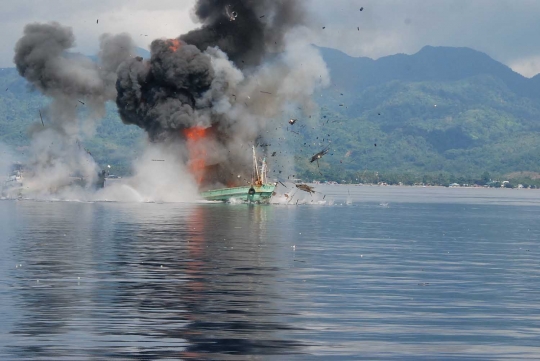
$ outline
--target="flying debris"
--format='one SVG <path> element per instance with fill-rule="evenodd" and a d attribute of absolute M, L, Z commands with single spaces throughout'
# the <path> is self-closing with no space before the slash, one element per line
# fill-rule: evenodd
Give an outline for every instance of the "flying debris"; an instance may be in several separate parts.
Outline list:
<path fill-rule="evenodd" d="M 271 96 L 272 93 L 264 91 L 259 91 L 262 93 L 266 94 L 270 94 Z"/>
<path fill-rule="evenodd" d="M 238 15 L 236 11 L 231 11 L 230 6 L 226 6 L 225 12 L 230 21 L 235 21 Z"/>
<path fill-rule="evenodd" d="M 274 157 L 275 156 L 277 152 L 274 151 L 271 156 Z"/>
<path fill-rule="evenodd" d="M 41 112 L 39 109 L 39 113 L 40 117 L 43 127 L 44 127 L 44 124 Z"/>
<path fill-rule="evenodd" d="M 96 22 L 97 25 L 99 23 L 99 19 L 97 19 Z"/>
<path fill-rule="evenodd" d="M 297 184 L 296 187 L 301 190 L 307 192 L 311 194 L 316 192 L 315 191 L 314 188 L 306 184 Z"/>
<path fill-rule="evenodd" d="M 361 6 L 360 11 L 363 11 L 364 8 L 362 7 Z"/>
<path fill-rule="evenodd" d="M 310 161 L 312 164 L 315 161 L 317 161 L 322 158 L 322 157 L 328 153 L 329 149 L 329 147 L 326 148 L 314 155 L 312 157 Z"/>
<path fill-rule="evenodd" d="M 78 101 L 78 102 L 84 105 L 85 105 L 85 103 L 79 100 Z"/>
<path fill-rule="evenodd" d="M 291 119 L 287 122 L 289 122 L 289 124 L 293 125 L 298 120 L 296 119 Z"/>
<path fill-rule="evenodd" d="M 322 27 L 322 29 L 325 29 L 327 27 Z"/>

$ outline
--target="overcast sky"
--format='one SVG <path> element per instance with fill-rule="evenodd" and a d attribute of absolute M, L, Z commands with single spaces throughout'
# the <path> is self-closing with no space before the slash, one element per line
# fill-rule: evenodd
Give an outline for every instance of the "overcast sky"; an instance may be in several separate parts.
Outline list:
<path fill-rule="evenodd" d="M 540 0 L 326 0 L 305 0 L 312 21 L 310 25 L 311 33 L 307 41 L 320 45 L 339 49 L 350 55 L 376 58 L 397 53 L 413 54 L 426 45 L 441 46 L 465 46 L 482 51 L 526 76 L 532 76 L 540 72 Z M 78 51 L 88 54 L 94 54 L 97 48 L 99 35 L 106 32 L 111 33 L 127 32 L 132 35 L 139 47 L 147 48 L 153 38 L 175 37 L 197 26 L 193 21 L 190 12 L 195 0 L 0 0 L 0 67 L 12 67 L 13 49 L 26 23 L 56 21 L 72 27 L 77 39 Z"/>

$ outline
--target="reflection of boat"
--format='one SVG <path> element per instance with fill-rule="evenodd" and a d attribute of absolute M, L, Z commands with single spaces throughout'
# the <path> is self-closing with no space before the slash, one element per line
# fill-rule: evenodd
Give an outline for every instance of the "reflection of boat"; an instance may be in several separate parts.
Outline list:
<path fill-rule="evenodd" d="M 258 163 L 254 146 L 253 148 L 253 159 L 254 165 L 252 182 L 250 186 L 244 186 L 211 190 L 200 193 L 205 200 L 231 202 L 229 201 L 237 200 L 246 202 L 267 203 L 273 195 L 276 184 L 267 182 L 267 167 L 265 158 L 263 158 L 260 167 Z"/>

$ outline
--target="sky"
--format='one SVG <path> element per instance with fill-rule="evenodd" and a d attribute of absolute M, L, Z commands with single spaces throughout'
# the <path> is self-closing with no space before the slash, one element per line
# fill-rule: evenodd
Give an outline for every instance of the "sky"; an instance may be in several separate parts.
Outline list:
<path fill-rule="evenodd" d="M 540 70 L 540 0 L 308 0 L 304 0 L 310 21 L 307 25 L 306 40 L 314 44 L 338 49 L 352 56 L 363 56 L 377 58 L 398 53 L 413 54 L 426 45 L 469 47 L 483 52 L 527 77 L 535 76 Z M 13 67 L 13 49 L 27 23 L 56 21 L 66 26 L 72 27 L 77 40 L 77 51 L 87 54 L 96 54 L 99 42 L 99 36 L 104 33 L 130 33 L 139 47 L 147 48 L 154 38 L 172 38 L 198 26 L 190 12 L 196 0 L 0 0 L 0 67 Z"/>

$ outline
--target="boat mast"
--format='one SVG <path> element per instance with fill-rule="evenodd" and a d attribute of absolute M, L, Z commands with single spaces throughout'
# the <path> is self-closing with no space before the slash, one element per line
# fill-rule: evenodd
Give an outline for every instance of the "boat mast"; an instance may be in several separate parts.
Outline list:
<path fill-rule="evenodd" d="M 254 165 L 255 175 L 254 180 L 253 178 L 252 183 L 256 183 L 259 179 L 259 172 L 258 168 L 257 159 L 256 155 L 255 146 L 252 146 L 253 152 L 253 161 Z"/>

